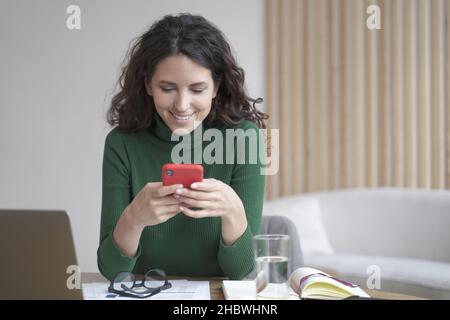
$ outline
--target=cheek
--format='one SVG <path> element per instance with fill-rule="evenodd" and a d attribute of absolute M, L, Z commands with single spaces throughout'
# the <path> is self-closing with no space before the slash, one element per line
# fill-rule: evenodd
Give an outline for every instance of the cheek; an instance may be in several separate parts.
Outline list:
<path fill-rule="evenodd" d="M 171 107 L 173 104 L 173 98 L 169 95 L 167 95 L 155 94 L 153 97 L 154 102 L 156 107 L 159 109 L 166 109 L 171 108 Z"/>
<path fill-rule="evenodd" d="M 211 110 L 211 105 L 212 101 L 210 99 L 206 98 L 202 98 L 202 99 L 197 100 L 195 104 L 194 104 L 196 108 L 203 112 L 209 112 L 210 108 Z"/>
<path fill-rule="evenodd" d="M 192 100 L 192 104 L 198 109 L 203 111 L 208 111 L 211 109 L 212 103 L 212 95 L 204 95 L 200 96 L 194 96 Z"/>

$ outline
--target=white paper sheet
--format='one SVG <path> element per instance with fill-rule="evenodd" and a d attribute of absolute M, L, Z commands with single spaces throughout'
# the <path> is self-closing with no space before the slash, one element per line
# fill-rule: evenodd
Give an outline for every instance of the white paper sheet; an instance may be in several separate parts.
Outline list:
<path fill-rule="evenodd" d="M 122 297 L 116 294 L 108 292 L 108 288 L 109 284 L 104 282 L 90 283 L 82 284 L 82 287 L 85 300 L 210 300 L 210 294 L 209 281 L 200 281 L 178 280 L 169 280 L 172 285 L 171 289 L 164 290 L 157 294 L 151 297 L 143 299 L 137 298 Z"/>
<path fill-rule="evenodd" d="M 224 295 L 226 300 L 276 300 L 272 299 L 256 296 L 256 285 L 255 281 L 245 280 L 238 281 L 236 280 L 223 280 L 223 287 Z M 289 287 L 289 291 L 290 295 L 289 298 L 284 299 L 286 300 L 298 300 L 299 298 L 297 294 Z"/>

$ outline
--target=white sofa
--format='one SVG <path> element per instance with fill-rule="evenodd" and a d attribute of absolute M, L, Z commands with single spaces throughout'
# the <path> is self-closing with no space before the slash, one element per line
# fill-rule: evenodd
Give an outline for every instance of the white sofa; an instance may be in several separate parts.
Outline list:
<path fill-rule="evenodd" d="M 431 191 L 427 190 L 382 188 L 384 189 L 356 189 L 294 195 L 265 202 L 263 215 L 283 215 L 291 219 L 297 227 L 305 265 L 331 271 L 344 279 L 358 283 L 362 287 L 406 294 L 434 299 L 450 299 L 450 190 Z"/>

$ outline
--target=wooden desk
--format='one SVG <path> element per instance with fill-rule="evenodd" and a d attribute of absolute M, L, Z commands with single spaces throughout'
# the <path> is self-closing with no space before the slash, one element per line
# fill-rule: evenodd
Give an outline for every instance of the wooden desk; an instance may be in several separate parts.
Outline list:
<path fill-rule="evenodd" d="M 430 299 L 415 296 L 397 293 L 388 292 L 377 290 L 364 289 L 365 292 L 370 296 L 374 298 L 392 300 L 428 300 Z"/>
<path fill-rule="evenodd" d="M 365 289 L 364 291 L 374 298 L 393 300 L 427 300 L 424 298 L 408 295 L 397 293 L 386 292 L 377 290 L 373 290 Z M 225 300 L 224 295 L 222 289 L 222 281 L 225 278 L 187 278 L 189 280 L 194 280 L 209 281 L 210 287 L 210 292 L 211 300 Z M 82 283 L 105 282 L 110 282 L 105 278 L 99 273 L 82 273 Z M 169 279 L 185 279 L 187 277 L 169 277 Z"/>

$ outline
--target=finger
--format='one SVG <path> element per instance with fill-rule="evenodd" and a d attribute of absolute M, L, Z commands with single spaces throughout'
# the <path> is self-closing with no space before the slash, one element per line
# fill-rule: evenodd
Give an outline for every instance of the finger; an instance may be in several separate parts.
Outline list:
<path fill-rule="evenodd" d="M 191 184 L 190 188 L 194 190 L 203 191 L 209 191 L 209 192 L 213 191 L 217 191 L 221 189 L 223 187 L 221 186 L 222 182 L 221 181 L 214 179 L 205 179 L 201 182 L 196 182 Z"/>
<path fill-rule="evenodd" d="M 164 186 L 160 186 L 157 190 L 157 196 L 162 197 L 173 194 L 178 189 L 182 188 L 184 186 L 180 184 L 173 184 L 175 185 Z"/>
<path fill-rule="evenodd" d="M 180 203 L 179 199 L 176 198 L 172 195 L 168 195 L 170 196 L 166 196 L 155 201 L 157 206 L 158 205 L 164 206 L 167 205 L 173 205 L 180 204 Z"/>
<path fill-rule="evenodd" d="M 180 196 L 179 200 L 184 203 L 188 205 L 188 207 L 193 207 L 205 209 L 210 209 L 213 207 L 213 203 L 210 201 L 203 201 L 190 198 L 186 197 Z M 179 204 L 182 206 L 184 205 Z"/>
<path fill-rule="evenodd" d="M 179 204 L 180 208 L 183 207 L 187 208 L 192 207 L 192 206 L 188 204 L 181 201 L 180 202 Z"/>
<path fill-rule="evenodd" d="M 190 206 L 186 203 L 181 202 L 180 205 L 180 209 L 182 207 L 189 208 Z M 180 210 L 181 212 L 181 209 Z"/>
<path fill-rule="evenodd" d="M 180 211 L 176 210 L 178 211 L 176 211 L 169 213 L 163 215 L 158 217 L 157 222 L 158 220 L 158 224 L 163 223 L 167 221 L 180 213 Z"/>
<path fill-rule="evenodd" d="M 211 198 L 211 194 L 210 192 L 202 191 L 198 191 L 192 190 L 185 188 L 181 188 L 183 189 L 177 189 L 175 194 L 174 197 L 177 198 L 176 196 L 183 196 L 188 197 L 193 199 L 202 200 L 210 200 Z"/>
<path fill-rule="evenodd" d="M 161 206 L 163 207 L 159 208 L 158 213 L 160 215 L 165 215 L 170 214 L 177 213 L 181 211 L 180 208 L 180 204 L 175 204 L 177 205 L 173 205 Z"/>
<path fill-rule="evenodd" d="M 179 210 L 187 216 L 194 218 L 202 218 L 212 216 L 209 210 L 195 210 L 189 209 L 185 207 L 181 206 Z"/>

